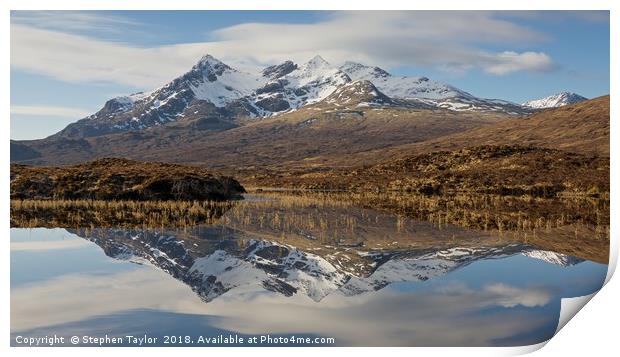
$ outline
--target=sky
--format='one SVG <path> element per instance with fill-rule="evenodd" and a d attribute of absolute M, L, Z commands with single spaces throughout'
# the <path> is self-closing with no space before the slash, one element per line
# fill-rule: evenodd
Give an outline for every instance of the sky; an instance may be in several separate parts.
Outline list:
<path fill-rule="evenodd" d="M 253 71 L 288 60 L 303 63 L 318 54 L 336 66 L 348 60 L 381 67 L 395 75 L 424 76 L 451 84 L 480 97 L 505 99 L 518 103 L 564 91 L 571 91 L 590 98 L 610 93 L 610 53 L 609 11 L 599 11 L 317 11 L 11 11 L 11 139 L 41 139 L 60 130 L 68 124 L 99 110 L 107 100 L 114 97 L 157 88 L 187 71 L 205 54 L 210 54 L 238 70 Z"/>

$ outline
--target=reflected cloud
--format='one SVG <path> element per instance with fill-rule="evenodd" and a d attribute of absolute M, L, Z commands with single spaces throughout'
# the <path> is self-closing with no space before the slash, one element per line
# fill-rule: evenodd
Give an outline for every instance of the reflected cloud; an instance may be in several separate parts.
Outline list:
<path fill-rule="evenodd" d="M 73 249 L 82 248 L 92 245 L 87 241 L 79 239 L 68 239 L 66 240 L 51 240 L 47 241 L 43 240 L 37 241 L 25 241 L 11 242 L 10 247 L 11 252 L 21 251 L 37 251 L 58 250 Z"/>
<path fill-rule="evenodd" d="M 278 334 L 295 333 L 335 337 L 340 345 L 489 345 L 494 339 L 510 337 L 539 327 L 550 321 L 551 317 L 520 310 L 504 308 L 519 306 L 541 306 L 550 302 L 552 295 L 544 288 L 519 288 L 502 284 L 489 285 L 477 290 L 462 284 L 457 284 L 414 294 L 386 290 L 357 296 L 332 295 L 318 303 L 305 296 L 299 295 L 289 298 L 274 293 L 251 289 L 227 293 L 210 304 L 205 304 L 180 283 L 149 267 L 140 267 L 133 271 L 106 276 L 68 275 L 49 280 L 42 284 L 14 289 L 11 295 L 12 333 L 70 324 L 84 334 L 101 333 L 101 325 L 86 322 L 102 316 L 114 316 L 147 309 L 176 314 L 179 319 L 186 319 L 188 315 L 193 315 L 193 320 L 208 323 L 211 328 L 245 334 Z M 479 313 L 490 308 L 498 310 L 491 314 Z"/>
<path fill-rule="evenodd" d="M 491 284 L 478 290 L 459 284 L 415 294 L 384 290 L 376 293 L 350 297 L 331 295 L 319 304 L 308 303 L 308 298 L 296 297 L 286 300 L 265 295 L 256 296 L 248 302 L 247 298 L 236 298 L 232 296 L 212 302 L 212 307 L 223 319 L 218 320 L 217 327 L 249 334 L 256 334 L 267 331 L 271 333 L 314 333 L 326 336 L 334 336 L 344 345 L 429 346 L 478 346 L 491 345 L 493 340 L 522 334 L 550 323 L 555 323 L 553 316 L 535 313 L 526 309 L 506 309 L 507 305 L 524 307 L 543 306 L 551 301 L 552 295 L 547 288 L 520 288 L 504 285 L 502 290 Z M 482 313 L 493 308 L 493 314 Z M 261 306 L 255 309 L 250 306 Z"/>
<path fill-rule="evenodd" d="M 518 305 L 529 307 L 543 306 L 543 305 L 547 304 L 551 297 L 551 295 L 547 290 L 534 289 L 526 290 L 513 287 L 499 283 L 487 286 L 485 289 L 489 293 L 497 295 L 498 299 L 498 304 L 505 307 L 514 307 Z"/>
<path fill-rule="evenodd" d="M 169 277 L 164 273 L 147 266 L 137 266 L 136 270 L 107 275 L 70 274 L 51 279 L 41 283 L 25 285 L 11 290 L 11 328 L 13 332 L 37 327 L 54 325 L 132 309 L 149 308 L 167 310 L 194 312 L 204 305 L 198 297 L 186 286 Z"/>

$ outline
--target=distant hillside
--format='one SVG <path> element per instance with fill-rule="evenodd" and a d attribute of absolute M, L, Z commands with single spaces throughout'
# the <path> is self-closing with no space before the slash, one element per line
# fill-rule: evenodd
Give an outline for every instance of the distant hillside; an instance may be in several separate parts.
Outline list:
<path fill-rule="evenodd" d="M 309 105 L 296 111 L 256 121 L 249 120 L 234 128 L 216 131 L 202 128 L 195 123 L 179 122 L 138 131 L 83 138 L 71 138 L 57 137 L 34 141 L 12 142 L 12 158 L 21 164 L 46 165 L 72 164 L 103 157 L 123 157 L 137 160 L 175 162 L 219 169 L 262 168 L 269 166 L 288 167 L 341 158 L 345 159 L 352 154 L 428 140 L 505 120 L 511 116 L 501 113 L 458 112 L 410 105 L 396 105 L 376 91 L 376 98 L 370 85 L 360 93 L 344 90 L 315 104 Z"/>
<path fill-rule="evenodd" d="M 531 145 L 576 152 L 597 154 L 608 156 L 610 151 L 610 97 L 608 95 L 579 103 L 542 111 L 528 117 L 508 120 L 488 127 L 476 129 L 431 141 L 427 145 L 438 145 L 443 148 L 450 148 L 463 147 L 471 145 L 497 145 L 508 144 Z"/>
<path fill-rule="evenodd" d="M 522 194 L 552 196 L 565 191 L 583 194 L 596 194 L 609 191 L 609 95 L 560 108 L 545 110 L 526 118 L 509 119 L 476 128 L 415 143 L 377 149 L 341 157 L 333 156 L 318 161 L 306 162 L 306 167 L 244 176 L 245 182 L 260 186 L 278 186 L 350 189 L 387 189 L 415 191 L 425 193 L 438 193 L 448 191 L 470 191 L 501 194 Z"/>
<path fill-rule="evenodd" d="M 201 168 L 152 162 L 148 163 L 129 160 L 108 158 L 66 167 L 34 167 L 11 164 L 11 199 L 59 199 L 140 200 L 184 200 L 231 199 L 246 191 L 233 177 L 217 176 Z"/>
<path fill-rule="evenodd" d="M 445 150 L 454 150 L 481 145 L 518 145 L 557 149 L 572 152 L 592 155 L 609 156 L 610 148 L 610 97 L 608 95 L 562 107 L 543 110 L 528 117 L 510 119 L 485 126 L 420 142 L 396 146 L 379 150 L 370 150 L 347 158 L 347 165 L 357 165 L 376 164 L 395 157 L 404 157 L 421 153 Z M 346 164 L 341 161 L 336 160 L 332 163 L 338 167 Z"/>

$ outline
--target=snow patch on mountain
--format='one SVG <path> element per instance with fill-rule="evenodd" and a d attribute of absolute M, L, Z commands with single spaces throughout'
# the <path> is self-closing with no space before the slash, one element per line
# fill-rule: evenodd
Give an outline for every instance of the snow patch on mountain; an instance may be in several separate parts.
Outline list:
<path fill-rule="evenodd" d="M 269 80 L 260 88 L 256 88 L 253 94 L 247 98 L 258 111 L 260 116 L 270 116 L 276 113 L 295 110 L 303 106 L 323 100 L 341 86 L 351 81 L 345 73 L 332 66 L 320 56 L 316 56 L 300 67 L 288 60 L 280 65 L 269 67 L 262 71 L 262 75 Z"/>
<path fill-rule="evenodd" d="M 139 92 L 129 95 L 125 96 L 121 96 L 111 99 L 115 102 L 119 104 L 119 111 L 123 111 L 131 109 L 135 103 L 145 99 L 151 94 L 149 93 Z"/>
<path fill-rule="evenodd" d="M 195 259 L 194 263 L 187 273 L 191 276 L 201 278 L 202 282 L 200 287 L 196 290 L 205 292 L 204 296 L 208 301 L 235 287 L 254 285 L 260 285 L 261 282 L 269 278 L 265 271 L 258 269 L 251 263 L 230 255 L 226 252 L 222 250 L 218 250 L 207 256 Z"/>
<path fill-rule="evenodd" d="M 541 260 L 546 262 L 552 264 L 565 267 L 574 265 L 585 261 L 582 259 L 567 255 L 550 251 L 538 250 L 532 250 L 528 251 L 525 251 L 520 254 L 535 259 Z"/>
<path fill-rule="evenodd" d="M 195 95 L 196 99 L 203 100 L 213 103 L 217 107 L 223 107 L 227 104 L 235 100 L 251 95 L 254 90 L 265 82 L 264 77 L 240 71 L 232 68 L 211 56 L 207 55 L 197 64 L 191 69 L 201 74 L 203 78 L 198 78 L 195 82 L 190 84 L 190 88 Z"/>
<path fill-rule="evenodd" d="M 294 293 L 304 293 L 314 300 L 319 301 L 333 291 L 338 289 L 348 278 L 347 274 L 341 272 L 320 256 L 301 251 L 294 247 L 267 241 L 257 241 L 251 240 L 247 253 L 242 256 L 233 256 L 222 250 L 218 250 L 208 256 L 197 258 L 188 273 L 193 278 L 198 278 L 202 281 L 201 285 L 197 290 L 203 293 L 205 298 L 209 300 L 235 287 L 255 285 L 259 285 L 269 290 L 275 290 L 290 295 Z"/>

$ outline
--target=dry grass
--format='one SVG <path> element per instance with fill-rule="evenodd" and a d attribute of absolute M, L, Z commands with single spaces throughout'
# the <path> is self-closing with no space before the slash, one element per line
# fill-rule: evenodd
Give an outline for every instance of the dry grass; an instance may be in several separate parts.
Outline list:
<path fill-rule="evenodd" d="M 396 157 L 405 157 L 414 154 L 433 152 L 443 150 L 457 150 L 475 145 L 521 145 L 542 147 L 604 157 L 608 157 L 610 152 L 610 96 L 606 95 L 579 103 L 558 108 L 544 110 L 525 118 L 515 118 L 484 126 L 419 142 L 415 142 L 383 148 L 361 152 L 350 157 L 342 157 L 341 161 L 350 162 L 354 160 L 361 162 L 379 162 L 389 160 Z"/>
<path fill-rule="evenodd" d="M 239 222 L 247 224 L 256 223 L 284 231 L 292 229 L 327 231 L 332 228 L 354 231 L 357 219 L 342 213 L 354 208 L 377 209 L 392 213 L 396 216 L 396 228 L 402 225 L 404 217 L 421 221 L 427 221 L 439 227 L 450 225 L 486 231 L 495 230 L 499 232 L 541 232 L 573 225 L 587 227 L 596 232 L 596 238 L 609 238 L 609 201 L 604 199 L 588 199 L 573 197 L 554 199 L 492 195 L 457 194 L 450 196 L 430 196 L 415 194 L 356 192 L 262 192 L 259 200 L 239 201 L 108 201 L 86 200 L 11 200 L 11 224 L 18 227 L 49 226 L 155 226 L 182 226 L 214 223 L 226 213 L 221 223 Z M 335 220 L 327 218 L 337 210 L 339 215 Z"/>
<path fill-rule="evenodd" d="M 235 205 L 237 201 L 114 201 L 92 200 L 11 200 L 11 227 L 171 227 L 188 226 L 200 224 L 211 224 L 216 221 L 228 210 Z"/>
<path fill-rule="evenodd" d="M 234 208 L 230 213 L 239 216 L 249 209 L 248 205 L 261 206 L 264 216 L 256 218 L 263 222 L 270 223 L 277 227 L 294 226 L 302 228 L 311 229 L 321 225 L 319 217 L 335 208 L 359 207 L 369 209 L 379 209 L 395 214 L 398 218 L 396 222 L 397 227 L 402 224 L 403 217 L 432 223 L 439 227 L 451 225 L 486 231 L 534 233 L 539 232 L 551 232 L 552 230 L 569 226 L 586 227 L 588 232 L 595 232 L 594 239 L 609 239 L 609 200 L 578 197 L 568 197 L 551 199 L 527 196 L 513 196 L 470 194 L 456 194 L 448 196 L 433 196 L 387 192 L 382 193 L 368 192 L 331 192 L 288 191 L 284 192 L 262 192 L 260 196 L 273 198 L 269 200 L 245 203 Z M 302 216 L 288 215 L 287 212 L 301 207 L 312 207 L 315 213 Z M 338 227 L 353 228 L 356 222 L 342 216 Z"/>

